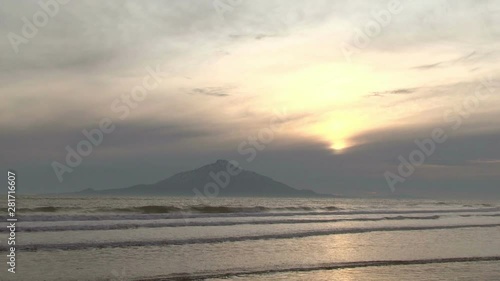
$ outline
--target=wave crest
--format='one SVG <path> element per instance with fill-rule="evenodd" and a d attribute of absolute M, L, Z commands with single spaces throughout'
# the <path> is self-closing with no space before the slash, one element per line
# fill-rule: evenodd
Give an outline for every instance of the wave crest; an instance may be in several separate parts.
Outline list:
<path fill-rule="evenodd" d="M 80 210 L 91 213 L 130 213 L 151 214 L 174 213 L 186 212 L 193 213 L 251 213 L 260 212 L 283 211 L 329 211 L 340 210 L 342 209 L 334 206 L 318 207 L 317 208 L 311 207 L 277 207 L 273 208 L 261 206 L 247 207 L 214 206 L 208 205 L 198 205 L 183 207 L 168 205 L 147 205 L 145 206 L 141 206 L 125 208 L 108 208 L 86 209 L 74 207 L 60 207 L 50 206 L 22 209 L 20 210 L 24 213 L 30 213 L 35 212 L 46 213 L 46 212 L 50 213 L 70 211 Z"/>

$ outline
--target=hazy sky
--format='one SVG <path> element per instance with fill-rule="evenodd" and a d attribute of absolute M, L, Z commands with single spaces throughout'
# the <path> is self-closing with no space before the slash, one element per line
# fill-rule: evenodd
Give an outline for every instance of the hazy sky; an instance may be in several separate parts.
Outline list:
<path fill-rule="evenodd" d="M 398 176 L 399 155 L 406 159 L 418 148 L 415 141 L 431 138 L 434 130 L 441 130 L 446 137 L 414 172 L 396 185 L 396 193 L 436 196 L 500 196 L 500 1 L 289 1 L 229 1 L 69 1 L 65 4 L 44 0 L 51 16 L 35 1 L 4 1 L 0 14 L 0 83 L 0 168 L 18 170 L 19 189 L 26 192 L 66 192 L 89 188 L 114 188 L 158 181 L 173 174 L 224 158 L 236 160 L 245 168 L 256 171 L 298 188 L 309 188 L 321 192 L 382 194 L 390 192 L 386 179 L 387 171 Z M 53 168 L 54 160 L 66 166 L 67 146 L 75 149 L 85 137 L 81 131 L 96 129 L 103 118 L 111 121 L 115 129 L 103 135 L 103 141 L 70 172 L 64 173 L 60 182 Z M 270 121 L 279 124 L 279 130 L 274 130 L 272 141 L 252 147 L 248 139 L 270 132 Z M 151 88 L 139 100 L 131 98 L 131 93 L 144 88 L 145 80 Z"/>

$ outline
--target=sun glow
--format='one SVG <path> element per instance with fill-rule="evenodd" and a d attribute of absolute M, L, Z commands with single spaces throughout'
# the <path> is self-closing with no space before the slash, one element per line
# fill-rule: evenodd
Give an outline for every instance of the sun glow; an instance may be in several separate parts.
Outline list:
<path fill-rule="evenodd" d="M 349 145 L 346 141 L 342 140 L 337 140 L 332 143 L 330 147 L 332 149 L 336 152 L 341 152 L 345 149 L 349 147 Z"/>
<path fill-rule="evenodd" d="M 350 113 L 343 111 L 339 111 L 333 113 L 324 120 L 322 120 L 313 126 L 309 132 L 323 140 L 334 153 L 342 153 L 352 147 L 356 144 L 354 138 L 358 133 L 364 131 L 366 123 L 361 114 Z"/>

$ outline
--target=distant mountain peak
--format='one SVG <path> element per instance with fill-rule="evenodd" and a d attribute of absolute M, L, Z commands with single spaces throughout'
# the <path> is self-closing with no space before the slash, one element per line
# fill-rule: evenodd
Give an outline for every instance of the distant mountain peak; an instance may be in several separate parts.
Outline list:
<path fill-rule="evenodd" d="M 215 163 L 213 163 L 209 165 L 221 166 L 219 167 L 224 167 L 224 168 L 228 166 L 231 163 L 227 160 L 223 159 L 219 159 L 214 162 Z"/>
<path fill-rule="evenodd" d="M 223 159 L 219 159 L 214 163 L 217 164 L 222 164 L 226 165 L 230 162 L 227 160 Z"/>
<path fill-rule="evenodd" d="M 223 159 L 219 159 L 214 162 L 204 165 L 196 169 L 182 172 L 177 174 L 178 175 L 182 174 L 183 175 L 189 174 L 189 173 L 197 171 L 204 171 L 208 170 L 213 171 L 222 171 L 227 170 L 228 167 L 231 166 L 231 162 L 227 160 Z"/>

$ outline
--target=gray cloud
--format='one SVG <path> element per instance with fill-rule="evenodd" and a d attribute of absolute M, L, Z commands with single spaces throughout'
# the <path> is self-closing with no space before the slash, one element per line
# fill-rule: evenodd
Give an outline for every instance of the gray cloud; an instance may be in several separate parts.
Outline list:
<path fill-rule="evenodd" d="M 425 70 L 437 68 L 446 67 L 452 66 L 458 64 L 464 64 L 470 66 L 479 63 L 483 62 L 491 58 L 492 52 L 484 53 L 480 53 L 476 51 L 473 51 L 468 54 L 462 56 L 455 59 L 437 62 L 435 63 L 422 65 L 413 67 L 412 69 Z"/>
<path fill-rule="evenodd" d="M 189 94 L 196 95 L 201 95 L 219 97 L 225 97 L 230 96 L 229 92 L 233 89 L 229 87 L 207 87 L 205 88 L 195 88 L 190 91 L 189 90 Z"/>
<path fill-rule="evenodd" d="M 371 97 L 381 97 L 387 95 L 400 95 L 411 94 L 417 91 L 417 89 L 413 88 L 401 88 L 403 89 L 398 89 L 380 92 L 373 92 L 366 96 Z"/>

